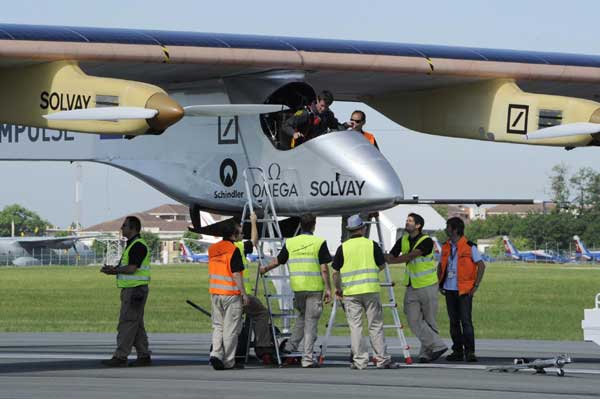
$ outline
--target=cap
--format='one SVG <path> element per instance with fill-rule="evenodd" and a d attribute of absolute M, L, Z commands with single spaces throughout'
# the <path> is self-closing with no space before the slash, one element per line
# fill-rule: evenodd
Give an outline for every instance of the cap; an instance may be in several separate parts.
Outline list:
<path fill-rule="evenodd" d="M 363 227 L 364 223 L 362 219 L 359 214 L 357 214 L 349 217 L 347 222 L 346 229 L 351 231 L 359 229 Z"/>

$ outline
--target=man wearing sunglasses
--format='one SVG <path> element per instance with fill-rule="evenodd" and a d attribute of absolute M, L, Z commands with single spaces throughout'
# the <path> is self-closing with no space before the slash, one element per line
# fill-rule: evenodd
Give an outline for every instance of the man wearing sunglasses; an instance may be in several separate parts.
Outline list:
<path fill-rule="evenodd" d="M 357 110 L 352 113 L 350 123 L 351 130 L 359 132 L 373 145 L 379 150 L 379 148 L 374 135 L 368 132 L 363 130 L 363 128 L 366 122 L 366 116 L 364 112 L 360 110 Z"/>

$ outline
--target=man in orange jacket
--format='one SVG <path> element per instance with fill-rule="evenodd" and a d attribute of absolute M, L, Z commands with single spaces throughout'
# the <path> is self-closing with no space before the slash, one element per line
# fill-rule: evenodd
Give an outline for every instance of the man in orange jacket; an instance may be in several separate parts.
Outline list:
<path fill-rule="evenodd" d="M 242 226 L 232 218 L 223 227 L 223 240 L 211 245 L 208 250 L 209 291 L 211 295 L 213 332 L 212 337 L 212 349 L 209 362 L 216 370 L 239 368 L 243 366 L 235 363 L 235 354 L 239 335 L 242 328 L 242 319 L 243 307 L 249 305 L 249 299 L 243 283 L 243 272 L 244 268 L 241 251 L 234 243 L 242 238 Z"/>
<path fill-rule="evenodd" d="M 446 234 L 449 238 L 442 248 L 441 260 L 438 265 L 438 279 L 440 283 L 440 290 L 445 297 L 450 324 L 450 332 L 453 343 L 453 352 L 445 358 L 449 361 L 459 361 L 476 362 L 474 330 L 472 320 L 472 305 L 473 297 L 483 278 L 485 267 L 476 245 L 464 236 L 464 223 L 459 217 L 453 217 L 447 220 Z"/>
<path fill-rule="evenodd" d="M 356 131 L 361 133 L 365 139 L 366 139 L 379 150 L 379 148 L 374 135 L 368 132 L 363 130 L 363 128 L 366 122 L 366 115 L 362 110 L 357 110 L 352 113 L 350 122 L 350 126 L 352 130 Z"/>

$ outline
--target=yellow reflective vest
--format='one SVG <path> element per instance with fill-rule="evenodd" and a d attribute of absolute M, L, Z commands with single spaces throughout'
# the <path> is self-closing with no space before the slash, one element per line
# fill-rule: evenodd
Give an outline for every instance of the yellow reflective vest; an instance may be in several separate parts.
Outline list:
<path fill-rule="evenodd" d="M 375 261 L 374 252 L 374 241 L 363 237 L 358 237 L 349 239 L 342 244 L 343 258 L 343 265 L 340 270 L 342 283 L 343 296 L 349 296 L 370 293 L 380 293 L 379 274 L 380 270 Z"/>
<path fill-rule="evenodd" d="M 139 237 L 127 246 L 122 255 L 120 265 L 124 266 L 129 265 L 129 253 L 131 249 L 136 243 L 140 243 L 146 247 L 147 253 L 139 268 L 132 274 L 117 274 L 116 276 L 118 288 L 130 288 L 144 285 L 148 285 L 151 279 L 151 273 L 150 262 L 151 254 L 147 244 L 141 237 Z"/>
<path fill-rule="evenodd" d="M 420 288 L 429 286 L 438 283 L 437 272 L 437 265 L 434 256 L 433 247 L 430 253 L 416 258 L 406 264 L 405 272 L 403 282 L 405 286 L 411 285 L 414 288 Z M 404 233 L 401 243 L 401 251 L 404 256 L 410 252 L 409 235 Z M 415 248 L 422 242 L 430 236 L 423 234 L 415 244 L 413 248 Z"/>
<path fill-rule="evenodd" d="M 285 245 L 289 255 L 288 264 L 290 275 L 290 282 L 292 291 L 296 292 L 301 291 L 324 291 L 324 283 L 321 272 L 321 266 L 319 262 L 319 251 L 325 240 L 309 234 L 302 234 L 295 237 L 287 239 Z"/>

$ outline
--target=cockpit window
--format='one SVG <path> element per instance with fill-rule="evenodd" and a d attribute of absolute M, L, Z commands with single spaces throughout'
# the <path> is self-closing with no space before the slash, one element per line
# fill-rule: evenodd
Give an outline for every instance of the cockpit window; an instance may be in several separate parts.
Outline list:
<path fill-rule="evenodd" d="M 265 102 L 267 104 L 283 104 L 289 107 L 289 110 L 285 111 L 267 114 L 262 114 L 260 117 L 262 130 L 276 148 L 282 150 L 287 150 L 291 148 L 290 138 L 283 132 L 283 128 L 284 122 L 298 110 L 314 102 L 316 98 L 315 92 L 311 86 L 302 82 L 293 82 L 283 86 L 273 93 Z"/>

